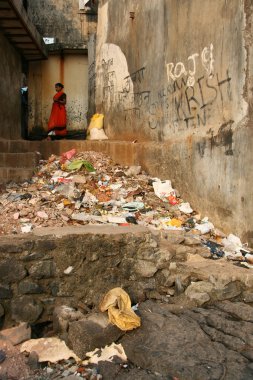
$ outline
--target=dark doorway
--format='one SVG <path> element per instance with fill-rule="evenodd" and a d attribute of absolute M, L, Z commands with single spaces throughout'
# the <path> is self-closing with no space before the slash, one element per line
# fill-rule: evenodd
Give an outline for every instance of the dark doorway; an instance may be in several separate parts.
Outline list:
<path fill-rule="evenodd" d="M 23 6 L 27 12 L 28 9 L 28 0 L 23 0 Z"/>
<path fill-rule="evenodd" d="M 27 61 L 23 59 L 22 62 L 22 75 L 20 92 L 21 102 L 21 136 L 24 140 L 28 138 L 28 84 L 27 80 L 28 74 L 28 63 Z"/>

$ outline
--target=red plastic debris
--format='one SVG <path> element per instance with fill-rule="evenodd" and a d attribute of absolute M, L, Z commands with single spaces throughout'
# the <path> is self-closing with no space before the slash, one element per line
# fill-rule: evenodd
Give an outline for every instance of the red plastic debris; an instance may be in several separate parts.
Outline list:
<path fill-rule="evenodd" d="M 63 164 L 68 160 L 69 160 L 74 156 L 75 156 L 76 153 L 76 149 L 72 149 L 72 150 L 66 152 L 62 154 L 60 159 L 60 163 Z"/>

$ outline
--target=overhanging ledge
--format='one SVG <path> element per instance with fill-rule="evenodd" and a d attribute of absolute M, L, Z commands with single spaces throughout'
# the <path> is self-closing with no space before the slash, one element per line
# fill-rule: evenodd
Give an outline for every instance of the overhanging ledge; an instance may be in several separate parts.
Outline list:
<path fill-rule="evenodd" d="M 43 40 L 41 36 L 35 27 L 29 19 L 27 15 L 26 11 L 22 4 L 21 0 L 1 0 L 0 5 L 0 28 L 4 34 L 9 40 L 17 49 L 24 57 L 28 61 L 47 59 L 47 50 Z"/>

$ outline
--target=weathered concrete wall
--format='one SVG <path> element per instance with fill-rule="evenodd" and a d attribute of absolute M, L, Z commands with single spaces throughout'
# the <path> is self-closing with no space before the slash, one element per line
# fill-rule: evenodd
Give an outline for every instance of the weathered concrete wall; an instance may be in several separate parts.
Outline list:
<path fill-rule="evenodd" d="M 92 34 L 89 38 L 88 45 L 88 59 L 89 63 L 88 76 L 88 118 L 89 120 L 91 116 L 96 113 L 96 99 L 95 101 L 96 95 L 96 34 Z"/>
<path fill-rule="evenodd" d="M 105 114 L 105 128 L 110 139 L 159 142 L 159 146 L 150 145 L 143 146 L 142 152 L 138 152 L 142 164 L 151 171 L 171 179 L 184 196 L 196 207 L 226 229 L 233 230 L 245 238 L 253 237 L 253 218 L 251 210 L 253 206 L 252 183 L 249 175 L 253 162 L 251 148 L 253 140 L 252 121 L 252 13 L 249 0 L 222 0 L 202 1 L 144 0 L 140 3 L 133 0 L 122 0 L 120 4 L 117 0 L 102 0 L 100 4 L 98 26 L 96 62 L 97 75 L 96 86 L 96 107 Z M 130 18 L 130 12 L 134 12 L 134 19 Z"/>
<path fill-rule="evenodd" d="M 21 69 L 21 57 L 18 53 L 1 32 L 0 33 L 0 76 L 1 80 L 0 91 L 0 138 L 13 139 L 20 138 L 21 134 L 21 97 L 20 92 L 22 76 Z"/>
<path fill-rule="evenodd" d="M 56 47 L 58 44 L 62 48 L 72 48 L 85 46 L 87 42 L 89 33 L 94 33 L 96 26 L 96 20 L 84 14 L 79 11 L 79 0 L 33 0 L 29 2 L 28 13 L 34 23 L 43 37 L 54 37 L 56 40 Z"/>
<path fill-rule="evenodd" d="M 52 99 L 55 93 L 54 84 L 58 82 L 64 83 L 64 90 L 67 95 L 67 130 L 78 130 L 86 128 L 87 124 L 88 98 L 88 60 L 87 55 L 82 54 L 64 55 L 54 55 L 50 55 L 48 61 L 34 62 L 30 64 L 29 77 L 29 131 L 32 132 L 43 130 L 47 131 L 47 126 L 52 106 Z"/>

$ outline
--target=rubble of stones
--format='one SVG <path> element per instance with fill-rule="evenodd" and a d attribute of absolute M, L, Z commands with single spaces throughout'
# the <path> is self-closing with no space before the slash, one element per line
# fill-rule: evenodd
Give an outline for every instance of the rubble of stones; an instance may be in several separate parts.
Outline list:
<path fill-rule="evenodd" d="M 140 225 L 159 230 L 183 230 L 190 231 L 200 240 L 202 244 L 208 247 L 214 259 L 225 257 L 249 268 L 253 268 L 253 255 L 251 249 L 241 243 L 240 239 L 232 234 L 227 237 L 210 222 L 207 217 L 203 217 L 181 198 L 179 192 L 172 188 L 170 181 L 162 181 L 157 178 L 152 178 L 142 171 L 141 166 L 124 167 L 113 163 L 107 155 L 91 151 L 78 154 L 74 149 L 58 157 L 53 155 L 46 161 L 41 161 L 36 173 L 31 180 L 19 185 L 14 183 L 9 184 L 0 192 L 0 207 L 1 215 L 0 234 L 4 235 L 31 232 L 34 228 L 47 227 L 77 226 L 89 224 L 109 224 L 113 226 Z"/>
<path fill-rule="evenodd" d="M 253 319 L 252 306 L 239 302 L 222 301 L 204 308 L 182 309 L 176 310 L 170 305 L 149 300 L 141 304 L 137 310 L 142 322 L 141 328 L 126 333 L 114 326 L 106 323 L 104 315 L 92 313 L 89 320 L 73 309 L 63 306 L 55 310 L 52 333 L 63 337 L 69 327 L 71 328 L 72 339 L 67 343 L 81 359 L 69 358 L 56 361 L 56 356 L 61 357 L 64 353 L 59 349 L 51 352 L 50 361 L 42 358 L 38 348 L 31 352 L 24 351 L 23 347 L 30 343 L 31 330 L 25 323 L 12 329 L 0 331 L 0 380 L 48 380 L 55 379 L 76 380 L 80 379 L 95 380 L 130 380 L 134 379 L 143 380 L 194 380 L 199 379 L 248 380 L 253 378 L 253 367 L 252 363 L 253 355 L 252 345 L 253 331 Z M 114 347 L 116 354 L 112 356 L 103 354 L 105 343 L 107 348 Z M 87 352 L 98 345 L 97 356 Z M 99 346 L 98 341 L 99 334 L 102 339 Z M 43 340 L 50 342 L 50 337 Z M 117 339 L 117 344 L 110 343 Z M 46 335 L 51 336 L 49 330 Z M 47 352 L 41 352 L 45 356 Z"/>

